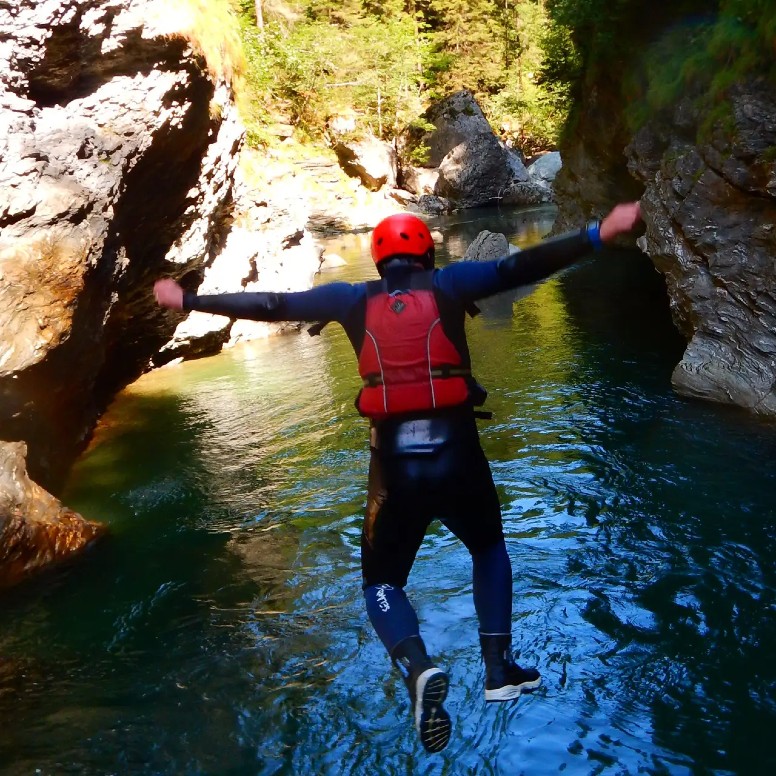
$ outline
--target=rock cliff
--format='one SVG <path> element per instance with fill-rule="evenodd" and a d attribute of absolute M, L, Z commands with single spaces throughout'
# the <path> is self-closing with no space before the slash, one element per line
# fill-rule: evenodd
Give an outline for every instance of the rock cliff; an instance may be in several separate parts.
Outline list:
<path fill-rule="evenodd" d="M 647 226 L 645 248 L 666 279 L 674 321 L 689 343 L 671 378 L 675 387 L 682 395 L 742 406 L 756 413 L 776 417 L 776 152 L 776 89 L 772 83 L 759 79 L 735 85 L 728 94 L 730 113 L 713 125 L 707 140 L 698 142 L 699 129 L 705 118 L 688 98 L 676 106 L 671 122 L 652 122 L 640 130 L 627 149 L 630 170 L 645 186 L 643 202 Z"/>
<path fill-rule="evenodd" d="M 172 328 L 154 306 L 150 282 L 168 268 L 197 269 L 218 246 L 242 133 L 234 114 L 227 82 L 216 80 L 182 34 L 174 34 L 151 15 L 161 4 L 110 0 L 50 2 L 21 2 L 0 12 L 4 36 L 0 56 L 0 231 L 0 330 L 0 437 L 27 441 L 29 473 L 41 484 L 56 488 L 99 414 L 114 393 L 144 371 L 150 354 L 167 340 Z"/>
<path fill-rule="evenodd" d="M 0 5 L 0 344 L 0 440 L 26 442 L 26 466 L 33 480 L 55 492 L 111 396 L 146 369 L 150 355 L 168 339 L 175 325 L 154 306 L 150 283 L 164 272 L 180 275 L 198 270 L 220 244 L 242 130 L 235 116 L 228 79 L 210 71 L 202 55 L 182 32 L 187 20 L 179 14 L 163 16 L 168 3 L 137 0 L 21 0 Z M 16 536 L 16 552 L 25 570 L 52 560 L 78 546 L 79 525 L 83 544 L 96 534 L 93 525 L 64 510 L 42 490 L 29 486 L 26 500 L 8 496 L 0 505 L 0 537 Z M 27 481 L 17 448 L 13 448 L 13 482 Z M 41 510 L 49 513 L 46 530 L 39 531 Z M 57 525 L 67 541 L 56 539 Z"/>
<path fill-rule="evenodd" d="M 740 406 L 761 415 L 776 416 L 776 152 L 776 85 L 770 79 L 754 78 L 731 87 L 712 115 L 701 100 L 688 96 L 663 115 L 653 117 L 634 134 L 627 130 L 621 85 L 614 80 L 599 83 L 582 99 L 573 128 L 561 148 L 564 164 L 554 186 L 561 213 L 555 227 L 559 231 L 606 213 L 615 202 L 640 197 L 646 228 L 642 245 L 666 280 L 674 322 L 688 342 L 684 356 L 673 372 L 672 383 L 681 395 Z"/>

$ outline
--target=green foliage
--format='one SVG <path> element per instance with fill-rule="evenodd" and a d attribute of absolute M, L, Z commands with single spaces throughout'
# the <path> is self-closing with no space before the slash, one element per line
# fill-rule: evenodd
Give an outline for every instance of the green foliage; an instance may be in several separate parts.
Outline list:
<path fill-rule="evenodd" d="M 504 38 L 510 49 L 504 60 L 508 65 L 505 87 L 494 94 L 481 98 L 483 108 L 492 124 L 505 138 L 511 140 L 527 155 L 556 146 L 568 111 L 568 88 L 555 88 L 555 82 L 546 77 L 545 64 L 548 40 L 559 46 L 563 45 L 567 56 L 574 56 L 567 34 L 563 39 L 563 29 L 549 25 L 542 3 L 525 2 L 516 6 L 520 11 L 520 17 L 510 17 L 505 23 L 512 31 Z"/>
<path fill-rule="evenodd" d="M 325 137 L 331 121 L 340 115 L 356 119 L 356 135 L 370 132 L 387 139 L 412 122 L 432 102 L 464 87 L 472 91 L 495 130 L 528 154 L 556 146 L 561 128 L 574 126 L 568 110 L 595 85 L 610 83 L 620 88 L 626 115 L 612 117 L 613 121 L 624 120 L 631 129 L 671 108 L 680 97 L 690 95 L 705 117 L 702 133 L 731 121 L 726 95 L 731 85 L 754 75 L 776 80 L 776 0 L 678 0 L 659 4 L 650 0 L 259 0 L 186 0 L 192 7 L 211 8 L 213 13 L 198 13 L 198 18 L 214 20 L 211 25 L 198 25 L 202 49 L 230 54 L 221 69 L 243 71 L 247 88 L 239 101 L 252 145 L 271 143 L 270 125 L 280 117 L 310 137 Z M 229 46 L 214 47 L 210 39 L 232 40 L 222 28 L 221 12 L 235 4 L 240 14 L 245 65 Z M 425 156 L 423 147 L 413 149 L 419 161 Z"/>
<path fill-rule="evenodd" d="M 425 60 L 430 52 L 430 45 L 415 19 L 404 13 L 381 18 L 375 16 L 361 17 L 355 12 L 361 3 L 340 3 L 335 7 L 322 2 L 312 2 L 304 9 L 305 15 L 293 24 L 277 19 L 266 22 L 263 30 L 256 29 L 250 16 L 244 15 L 243 27 L 250 82 L 255 98 L 254 118 L 258 124 L 273 111 L 283 111 L 294 125 L 310 136 L 320 137 L 333 117 L 355 113 L 360 119 L 360 130 L 386 137 L 424 110 L 420 95 Z"/>
<path fill-rule="evenodd" d="M 428 162 L 430 155 L 430 147 L 421 141 L 427 132 L 432 132 L 435 128 L 434 124 L 428 121 L 422 116 L 409 122 L 408 127 L 409 132 L 407 133 L 408 145 L 406 151 L 408 157 L 413 164 L 417 166 L 425 166 Z"/>
<path fill-rule="evenodd" d="M 689 96 L 705 117 L 699 135 L 704 136 L 716 125 L 731 127 L 732 118 L 726 95 L 732 85 L 752 77 L 764 77 L 776 82 L 776 0 L 684 0 L 658 5 L 646 0 L 547 0 L 553 27 L 566 32 L 576 51 L 577 61 L 570 66 L 562 48 L 549 43 L 543 74 L 556 85 L 565 82 L 572 99 L 582 95 L 588 84 L 610 80 L 613 73 L 622 85 L 624 102 L 628 105 L 625 119 L 632 132 L 650 117 L 659 117 L 681 98 Z"/>
<path fill-rule="evenodd" d="M 282 0 L 262 0 L 263 29 L 257 27 L 254 0 L 237 0 L 241 13 L 250 103 L 243 111 L 248 128 L 249 143 L 266 145 L 271 139 L 267 128 L 273 115 L 282 114 L 308 137 L 325 136 L 328 123 L 338 115 L 356 116 L 359 131 L 389 138 L 421 114 L 430 103 L 462 87 L 472 90 L 495 128 L 532 149 L 552 146 L 565 113 L 567 92 L 552 89 L 548 81 L 540 79 L 542 31 L 547 27 L 543 0 L 305 0 L 282 4 Z"/>

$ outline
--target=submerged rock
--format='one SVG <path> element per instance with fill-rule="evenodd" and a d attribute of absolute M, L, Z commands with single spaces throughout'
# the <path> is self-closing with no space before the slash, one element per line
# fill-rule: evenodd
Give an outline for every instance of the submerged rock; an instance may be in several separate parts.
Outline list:
<path fill-rule="evenodd" d="M 23 442 L 0 442 L 0 589 L 9 587 L 27 578 L 34 572 L 72 558 L 87 548 L 106 531 L 103 527 L 87 520 L 62 505 L 59 501 L 29 478 L 25 466 L 26 446 Z"/>
<path fill-rule="evenodd" d="M 482 230 L 468 247 L 462 260 L 467 260 L 486 261 L 503 257 L 510 253 L 510 246 L 505 235 L 501 233 L 496 233 L 486 230 Z"/>

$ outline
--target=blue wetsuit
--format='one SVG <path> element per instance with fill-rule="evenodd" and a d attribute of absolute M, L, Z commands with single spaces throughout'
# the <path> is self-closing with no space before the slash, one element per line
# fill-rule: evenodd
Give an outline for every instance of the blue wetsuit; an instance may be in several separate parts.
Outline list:
<path fill-rule="evenodd" d="M 487 460 L 481 448 L 471 405 L 452 410 L 431 411 L 421 416 L 391 418 L 374 424 L 366 511 L 361 546 L 364 591 L 370 619 L 389 653 L 406 638 L 419 634 L 418 620 L 403 588 L 430 521 L 437 517 L 463 542 L 472 555 L 474 599 L 481 633 L 511 633 L 512 571 L 503 536 L 499 501 Z M 485 262 L 463 261 L 434 271 L 433 282 L 446 332 L 465 359 L 469 360 L 464 328 L 465 313 L 474 302 L 497 293 L 539 281 L 584 256 L 600 243 L 597 232 L 586 229 L 544 241 L 510 257 Z M 364 338 L 367 295 L 366 283 L 335 282 L 301 292 L 278 293 L 250 292 L 204 296 L 184 294 L 184 309 L 264 321 L 335 321 L 341 323 L 358 355 Z M 384 274 L 390 292 L 408 288 L 408 277 L 418 266 L 405 262 L 390 263 Z"/>

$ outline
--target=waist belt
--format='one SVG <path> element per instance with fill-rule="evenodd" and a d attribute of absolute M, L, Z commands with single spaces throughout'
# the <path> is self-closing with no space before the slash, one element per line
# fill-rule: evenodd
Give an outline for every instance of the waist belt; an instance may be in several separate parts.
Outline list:
<path fill-rule="evenodd" d="M 438 368 L 430 370 L 430 376 L 432 379 L 436 378 L 467 377 L 471 377 L 471 370 L 463 367 L 443 366 Z M 363 379 L 363 387 L 377 387 L 384 384 L 382 375 L 378 373 L 373 373 L 366 375 Z"/>
<path fill-rule="evenodd" d="M 459 412 L 441 414 L 434 417 L 384 421 L 372 426 L 370 430 L 370 442 L 372 447 L 380 450 L 383 455 L 426 455 L 438 453 L 445 445 L 452 443 L 473 444 L 477 442 L 477 431 L 471 411 L 457 411 Z"/>

